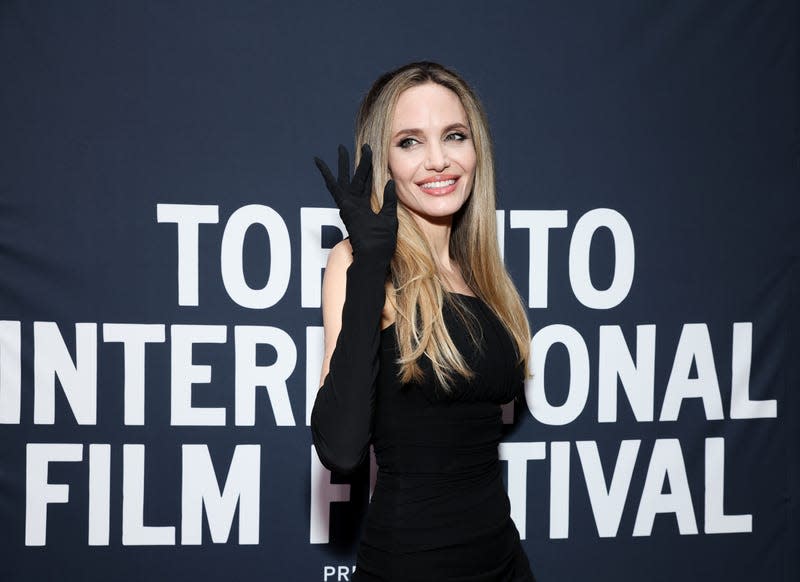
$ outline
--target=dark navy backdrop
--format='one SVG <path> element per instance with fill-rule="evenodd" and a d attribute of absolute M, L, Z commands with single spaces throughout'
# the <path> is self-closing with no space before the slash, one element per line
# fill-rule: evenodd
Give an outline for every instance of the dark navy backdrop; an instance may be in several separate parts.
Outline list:
<path fill-rule="evenodd" d="M 577 417 L 558 427 L 523 409 L 507 440 L 540 448 L 545 458 L 515 465 L 508 478 L 525 492 L 525 548 L 539 580 L 798 580 L 798 527 L 800 220 L 798 189 L 798 18 L 796 2 L 611 3 L 367 2 L 5 2 L 0 4 L 0 321 L 0 568 L 2 580 L 346 580 L 366 499 L 363 473 L 348 493 L 353 502 L 322 503 L 330 508 L 329 543 L 315 543 L 311 524 L 318 520 L 312 474 L 321 475 L 328 491 L 345 491 L 315 466 L 307 424 L 307 363 L 318 356 L 319 309 L 300 300 L 305 286 L 314 297 L 314 282 L 301 276 L 303 257 L 301 209 L 333 207 L 310 159 L 317 154 L 332 160 L 337 142 L 351 143 L 354 112 L 361 95 L 381 72 L 412 60 L 433 59 L 453 67 L 473 83 L 487 106 L 495 142 L 506 261 L 527 302 L 531 269 L 543 269 L 531 260 L 529 228 L 511 227 L 529 211 L 565 211 L 566 227 L 549 230 L 547 304 L 529 309 L 534 333 L 560 323 L 574 330 L 588 354 L 588 398 Z M 579 218 L 602 207 L 618 211 L 634 236 L 635 266 L 632 286 L 618 305 L 593 309 L 577 298 L 568 272 L 572 235 Z M 633 354 L 642 325 L 655 325 L 652 420 L 637 420 L 620 387 L 615 422 L 598 422 L 601 326 L 619 326 Z M 240 510 L 216 544 L 202 516 L 199 545 L 190 543 L 187 497 L 202 479 L 187 469 L 187 445 L 204 445 L 222 488 L 235 451 L 257 450 L 240 468 L 243 482 L 255 475 L 261 499 L 240 495 Z M 608 488 L 622 440 L 641 440 L 618 527 L 609 537 L 598 534 L 578 440 L 597 444 Z M 235 422 L 235 371 L 240 353 L 233 326 L 269 326 L 273 337 L 255 350 L 258 366 L 290 361 L 287 386 L 255 391 L 255 426 Z M 222 259 L 221 241 L 230 217 L 246 205 L 264 205 L 278 213 L 272 228 L 250 227 L 241 251 L 246 286 L 276 285 L 274 298 L 259 309 L 236 303 L 221 274 L 225 260 L 236 262 L 239 246 Z M 224 426 L 176 426 L 174 395 L 188 368 L 176 365 L 176 324 L 216 325 L 217 340 L 195 338 L 193 362 L 212 366 L 211 378 L 194 377 L 190 405 L 225 409 Z M 123 349 L 108 323 L 157 324 L 163 340 L 146 345 L 144 424 L 125 421 Z M 204 205 L 219 221 L 199 226 L 197 301 L 178 302 L 178 227 L 158 217 L 158 204 Z M 557 343 L 544 357 L 549 407 L 568 402 L 576 357 Z M 731 378 L 750 361 L 749 399 L 774 402 L 775 413 L 759 418 L 731 419 Z M 591 281 L 600 291 L 613 283 L 615 239 L 602 227 L 591 241 Z M 752 523 L 725 534 L 708 531 L 708 499 L 723 491 L 725 515 L 751 515 Z M 148 529 L 137 545 L 123 526 L 123 505 L 145 492 L 133 524 L 174 528 L 172 539 Z M 666 504 L 643 535 L 634 535 L 643 492 L 652 477 L 650 497 Z M 677 420 L 660 420 L 670 377 L 684 374 L 673 386 L 684 398 Z M 568 450 L 569 515 L 551 480 Z M 732 356 L 734 323 L 752 323 L 752 347 Z M 724 486 L 706 447 L 724 437 Z M 309 240 L 328 247 L 339 237 L 335 228 L 312 228 Z M 84 375 L 69 380 L 63 355 L 79 362 Z M 84 329 L 84 352 L 76 348 L 76 323 L 98 324 Z M 721 402 L 722 418 L 707 420 L 714 393 Z M 672 370 L 681 344 L 691 366 Z M 81 415 L 96 389 L 96 418 Z M 91 504 L 99 537 L 89 545 Z M 238 528 L 256 523 L 257 541 Z M 655 453 L 678 444 L 683 455 Z M 144 452 L 143 473 L 134 469 L 138 452 Z M 697 531 L 678 525 L 688 514 Z"/>

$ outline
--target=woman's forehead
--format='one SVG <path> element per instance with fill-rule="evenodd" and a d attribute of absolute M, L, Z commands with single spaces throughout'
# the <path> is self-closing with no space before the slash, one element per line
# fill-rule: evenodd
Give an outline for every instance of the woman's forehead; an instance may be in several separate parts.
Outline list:
<path fill-rule="evenodd" d="M 392 132 L 412 129 L 419 130 L 443 128 L 458 123 L 467 125 L 468 121 L 466 112 L 457 94 L 451 90 L 436 83 L 428 83 L 412 87 L 404 91 L 399 95 L 392 118 Z"/>

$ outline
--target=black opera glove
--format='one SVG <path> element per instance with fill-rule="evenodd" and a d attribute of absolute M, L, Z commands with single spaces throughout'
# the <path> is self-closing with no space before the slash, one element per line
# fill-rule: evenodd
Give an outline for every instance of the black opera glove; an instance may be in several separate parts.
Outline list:
<path fill-rule="evenodd" d="M 338 178 L 334 178 L 328 166 L 319 158 L 315 158 L 315 162 L 325 181 L 327 187 L 340 210 L 340 215 L 348 232 L 354 259 L 365 258 L 388 266 L 395 251 L 398 224 L 396 212 L 397 202 L 394 181 L 389 180 L 384 189 L 383 205 L 379 213 L 372 212 L 370 200 L 372 188 L 372 152 L 369 145 L 363 144 L 361 151 L 361 159 L 351 181 L 349 166 L 349 153 L 343 145 L 338 146 Z"/>
<path fill-rule="evenodd" d="M 351 181 L 349 177 L 349 155 L 344 146 L 339 146 L 339 177 L 335 180 L 328 168 L 319 158 L 315 161 L 340 209 L 340 215 L 348 231 L 353 249 L 353 263 L 347 268 L 345 298 L 342 313 L 342 323 L 327 375 L 317 395 L 311 415 L 311 428 L 314 445 L 322 463 L 328 468 L 339 473 L 348 473 L 357 468 L 367 456 L 372 430 L 376 380 L 379 369 L 380 329 L 381 314 L 384 305 L 386 276 L 396 244 L 397 221 L 394 183 L 390 180 L 385 186 L 383 207 L 379 213 L 373 212 L 370 205 L 372 162 L 371 150 L 365 145 L 362 149 L 362 158 Z"/>

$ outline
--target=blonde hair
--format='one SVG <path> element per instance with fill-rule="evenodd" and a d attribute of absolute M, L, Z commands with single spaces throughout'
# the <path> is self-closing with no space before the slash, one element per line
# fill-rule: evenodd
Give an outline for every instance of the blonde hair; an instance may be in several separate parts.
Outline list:
<path fill-rule="evenodd" d="M 453 219 L 450 242 L 450 255 L 460 269 L 465 282 L 495 313 L 515 343 L 519 361 L 527 369 L 530 333 L 525 309 L 501 259 L 497 239 L 495 209 L 496 199 L 493 154 L 487 119 L 480 101 L 465 81 L 452 71 L 433 62 L 416 62 L 384 74 L 373 85 L 362 101 L 356 121 L 356 154 L 358 158 L 361 144 L 368 143 L 373 151 L 373 181 L 372 204 L 375 211 L 382 206 L 383 186 L 390 178 L 388 163 L 392 119 L 399 95 L 409 88 L 428 83 L 436 83 L 454 92 L 459 98 L 466 113 L 477 160 L 472 193 Z M 445 289 L 439 277 L 436 262 L 425 237 L 407 210 L 398 204 L 398 241 L 391 265 L 392 289 L 388 296 L 396 312 L 395 331 L 399 348 L 399 375 L 402 382 L 419 381 L 424 376 L 418 360 L 423 354 L 428 357 L 439 383 L 447 392 L 455 374 L 469 378 L 473 373 L 447 331 L 442 314 L 443 305 L 448 302 L 473 330 L 466 313 Z"/>

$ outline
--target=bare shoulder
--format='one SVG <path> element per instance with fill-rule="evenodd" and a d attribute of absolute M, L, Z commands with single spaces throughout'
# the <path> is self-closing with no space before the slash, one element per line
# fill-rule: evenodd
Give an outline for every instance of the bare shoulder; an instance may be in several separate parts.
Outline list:
<path fill-rule="evenodd" d="M 346 271 L 349 266 L 353 261 L 352 252 L 352 248 L 349 239 L 345 238 L 334 246 L 331 250 L 327 262 L 326 269 L 332 269 L 335 271 L 341 270 Z"/>
<path fill-rule="evenodd" d="M 352 250 L 349 240 L 345 239 L 333 247 L 329 254 L 322 284 L 322 313 L 324 332 L 324 354 L 320 385 L 327 374 L 330 361 L 341 327 L 341 320 L 346 291 L 347 269 L 353 261 Z"/>
<path fill-rule="evenodd" d="M 341 324 L 341 314 L 346 293 L 347 270 L 353 261 L 352 248 L 349 239 L 344 239 L 332 248 L 329 255 L 323 280 L 322 297 L 323 321 L 327 330 L 337 334 Z M 387 298 L 382 311 L 381 328 L 386 328 L 395 321 L 395 311 L 389 297 L 394 295 L 394 290 L 391 283 L 387 281 L 386 288 L 386 294 Z"/>
<path fill-rule="evenodd" d="M 322 292 L 323 319 L 329 319 L 333 315 L 336 320 L 340 317 L 346 289 L 346 277 L 347 269 L 353 261 L 351 244 L 348 239 L 344 239 L 333 247 L 329 254 L 323 279 Z"/>
<path fill-rule="evenodd" d="M 333 354 L 342 325 L 342 314 L 345 301 L 347 282 L 347 270 L 353 262 L 352 249 L 349 239 L 345 239 L 332 248 L 329 254 L 322 284 L 322 313 L 324 333 L 324 353 L 320 384 L 322 385 L 328 372 L 331 358 Z M 386 286 L 387 295 L 381 315 L 381 328 L 385 329 L 395 321 L 395 311 L 389 298 L 394 292 L 391 282 L 387 281 Z"/>

